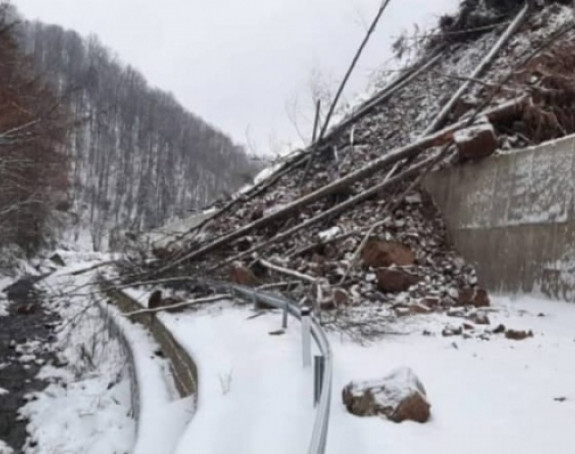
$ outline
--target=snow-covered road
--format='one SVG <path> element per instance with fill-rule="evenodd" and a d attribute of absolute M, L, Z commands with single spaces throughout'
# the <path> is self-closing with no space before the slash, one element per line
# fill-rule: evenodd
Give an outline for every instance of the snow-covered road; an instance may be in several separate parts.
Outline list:
<path fill-rule="evenodd" d="M 293 320 L 286 333 L 281 335 L 269 335 L 280 328 L 281 316 L 279 312 L 269 313 L 250 319 L 254 312 L 248 308 L 225 306 L 189 315 L 162 314 L 162 320 L 169 326 L 180 343 L 191 352 L 199 368 L 200 391 L 197 411 L 175 453 L 195 452 L 208 454 L 251 453 L 287 453 L 306 452 L 310 441 L 315 413 L 312 399 L 313 383 L 311 369 L 302 367 L 300 324 Z"/>

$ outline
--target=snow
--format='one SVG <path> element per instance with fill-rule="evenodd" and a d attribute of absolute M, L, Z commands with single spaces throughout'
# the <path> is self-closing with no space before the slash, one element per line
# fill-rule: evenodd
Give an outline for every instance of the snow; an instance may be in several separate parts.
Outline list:
<path fill-rule="evenodd" d="M 572 423 L 575 419 L 575 362 L 569 360 L 575 353 L 575 305 L 526 297 L 497 297 L 495 301 L 495 310 L 490 315 L 493 327 L 501 323 L 511 328 L 534 331 L 534 337 L 523 341 L 514 341 L 495 336 L 488 341 L 479 339 L 445 338 L 439 335 L 447 316 L 422 316 L 404 320 L 403 333 L 362 346 L 331 335 L 331 341 L 335 359 L 334 388 L 328 446 L 329 454 L 356 452 L 364 454 L 391 452 L 395 454 L 422 452 L 432 454 L 462 452 L 468 454 L 521 452 L 525 454 L 536 454 L 551 449 L 557 454 L 571 453 L 575 442 Z M 380 379 L 394 368 L 410 366 L 425 385 L 432 413 L 431 421 L 422 425 L 410 422 L 396 424 L 377 417 L 361 418 L 348 414 L 338 394 L 349 381 Z M 435 336 L 423 336 L 423 330 L 430 330 Z"/>
<path fill-rule="evenodd" d="M 7 445 L 1 440 L 0 441 L 0 454 L 13 454 L 14 451 Z"/>
<path fill-rule="evenodd" d="M 318 233 L 318 236 L 321 242 L 328 242 L 342 233 L 341 227 L 335 226 L 334 227 Z"/>
<path fill-rule="evenodd" d="M 11 303 L 6 296 L 2 291 L 4 289 L 8 287 L 14 280 L 11 278 L 0 276 L 0 317 L 6 316 L 10 315 L 9 314 L 8 308 Z"/>
<path fill-rule="evenodd" d="M 157 357 L 154 352 L 160 348 L 145 330 L 145 329 L 124 319 L 117 310 L 109 309 L 124 335 L 130 343 L 137 376 L 139 407 L 138 436 L 132 452 L 136 454 L 171 454 L 184 429 L 195 411 L 193 397 L 180 399 L 175 388 L 167 362 Z"/>
<path fill-rule="evenodd" d="M 26 395 L 28 402 L 20 411 L 21 416 L 29 420 L 27 428 L 31 441 L 23 451 L 28 454 L 46 454 L 55 452 L 78 453 L 98 453 L 129 452 L 134 442 L 135 422 L 132 416 L 131 385 L 125 356 L 118 340 L 111 335 L 106 322 L 102 317 L 94 298 L 87 296 L 91 292 L 83 286 L 89 285 L 92 273 L 72 277 L 68 273 L 97 264 L 102 257 L 67 254 L 66 258 L 71 262 L 70 266 L 63 268 L 39 284 L 52 296 L 63 295 L 53 303 L 52 309 L 59 313 L 64 322 L 56 332 L 57 340 L 55 345 L 38 345 L 38 341 L 30 341 L 17 347 L 23 362 L 35 360 L 35 353 L 42 348 L 54 349 L 59 359 L 67 367 L 58 367 L 48 364 L 40 370 L 38 377 L 49 383 L 46 389 Z"/>
<path fill-rule="evenodd" d="M 172 331 L 177 340 L 191 353 L 198 366 L 200 389 L 197 412 L 175 451 L 176 454 L 191 452 L 216 454 L 233 452 L 239 454 L 306 452 L 310 441 L 315 414 L 313 403 L 312 372 L 310 368 L 304 369 L 302 363 L 300 325 L 293 320 L 285 333 L 281 335 L 269 335 L 280 328 L 282 314 L 274 311 L 254 318 L 252 309 L 234 307 L 224 304 L 212 309 L 190 314 L 162 314 L 161 319 Z"/>
<path fill-rule="evenodd" d="M 0 317 L 7 316 L 9 315 L 8 308 L 10 304 L 10 302 L 6 299 L 5 299 L 0 296 Z"/>
<path fill-rule="evenodd" d="M 66 377 L 63 383 L 50 384 L 42 393 L 35 394 L 36 399 L 27 404 L 21 414 L 32 419 L 27 429 L 33 434 L 34 440 L 39 441 L 38 445 L 26 449 L 26 453 L 48 453 L 55 452 L 78 453 L 103 453 L 128 452 L 131 448 L 132 442 L 131 437 L 127 436 L 128 428 L 133 428 L 133 421 L 127 412 L 130 385 L 128 380 L 123 379 L 118 383 L 108 382 L 106 374 L 97 374 L 76 381 L 73 376 Z"/>
<path fill-rule="evenodd" d="M 103 453 L 167 454 L 171 452 L 193 413 L 193 399 L 178 399 L 167 361 L 155 354 L 159 347 L 145 330 L 127 320 L 114 309 L 101 310 L 95 289 L 90 287 L 95 271 L 76 276 L 69 274 L 75 271 L 88 268 L 111 258 L 100 254 L 62 253 L 69 265 L 51 276 L 42 284 L 49 293 L 63 296 L 56 299 L 54 309 L 66 320 L 58 331 L 57 352 L 61 362 L 68 365 L 64 368 L 45 365 L 38 376 L 50 383 L 44 391 L 30 394 L 21 414 L 29 419 L 28 430 L 34 443 L 24 451 L 30 454 L 50 454 L 55 452 L 78 453 Z M 40 347 L 32 342 L 17 347 L 27 361 L 34 360 L 33 352 Z M 129 369 L 130 355 L 135 365 L 138 389 L 134 389 L 133 372 Z M 127 341 L 127 348 L 120 340 L 121 336 Z M 134 419 L 135 413 L 139 414 L 138 422 Z"/>
<path fill-rule="evenodd" d="M 487 310 L 492 324 L 475 330 L 491 330 L 500 323 L 512 329 L 533 331 L 535 337 L 520 341 L 508 340 L 503 335 L 442 337 L 441 332 L 449 322 L 458 326 L 463 320 L 443 314 L 406 317 L 393 326 L 393 334 L 361 345 L 335 333 L 330 334 L 334 360 L 333 392 L 327 452 L 331 454 L 392 452 L 396 454 L 420 452 L 439 454 L 464 451 L 471 454 L 519 452 L 533 454 L 552 448 L 556 454 L 571 453 L 575 437 L 570 429 L 575 416 L 575 363 L 569 360 L 575 353 L 575 305 L 522 296 L 494 298 L 494 307 Z M 192 419 L 193 398 L 176 399 L 168 388 L 158 385 L 165 377 L 146 353 L 145 347 L 134 355 L 139 371 L 147 371 L 138 378 L 152 396 L 141 402 L 142 410 L 148 412 L 147 429 L 139 432 L 139 453 L 275 453 L 307 452 L 314 420 L 312 369 L 302 367 L 300 324 L 291 319 L 287 331 L 278 335 L 282 314 L 278 311 L 254 312 L 253 308 L 224 302 L 193 312 L 161 313 L 157 316 L 172 332 L 177 341 L 189 352 L 198 366 L 200 390 L 195 414 Z M 86 441 L 95 433 L 79 423 L 87 419 L 105 435 L 96 439 L 98 448 L 88 452 L 113 453 L 127 436 L 124 430 L 117 430 L 117 418 L 107 409 L 110 398 L 96 376 L 86 376 L 64 392 L 61 388 L 49 389 L 55 399 L 44 405 L 46 413 L 36 412 L 37 423 L 45 419 L 45 430 L 62 437 L 69 432 L 70 439 Z M 380 417 L 362 418 L 348 414 L 341 400 L 341 389 L 352 381 L 380 380 L 392 371 L 406 367 L 413 369 L 425 387 L 432 412 L 431 420 L 425 424 L 407 422 L 396 424 Z M 147 342 L 136 338 L 145 334 L 126 320 L 119 322 L 133 344 L 142 345 Z M 129 394 L 124 383 L 111 389 L 121 401 Z M 148 293 L 132 289 L 128 294 L 144 302 Z M 47 444 L 41 452 L 63 452 L 45 437 Z M 48 409 L 56 407 L 58 418 L 48 419 Z M 80 441 L 75 449 L 65 452 L 80 452 Z M 115 409 L 125 409 L 128 404 L 124 403 Z"/>

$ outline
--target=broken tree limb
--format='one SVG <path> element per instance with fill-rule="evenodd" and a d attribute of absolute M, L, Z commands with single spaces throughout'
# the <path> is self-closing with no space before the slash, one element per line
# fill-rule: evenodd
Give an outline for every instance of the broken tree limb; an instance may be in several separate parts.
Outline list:
<path fill-rule="evenodd" d="M 454 132 L 470 125 L 470 121 L 461 121 L 437 132 L 414 142 L 386 153 L 382 152 L 383 156 L 335 181 L 318 189 L 311 193 L 288 204 L 281 209 L 235 230 L 193 251 L 166 265 L 156 272 L 162 273 L 171 269 L 186 261 L 196 259 L 229 243 L 273 221 L 300 210 L 310 204 L 375 174 L 379 171 L 404 159 L 414 157 L 424 150 L 436 146 L 440 146 L 452 141 Z M 490 120 L 502 111 L 515 114 L 521 112 L 521 108 L 526 104 L 528 96 L 515 99 L 481 113 Z M 404 171 L 398 178 L 405 173 Z"/>
<path fill-rule="evenodd" d="M 297 271 L 285 268 L 260 258 L 259 263 L 263 266 L 278 273 L 300 280 L 302 280 L 313 284 L 317 284 L 318 278 L 301 273 Z"/>
<path fill-rule="evenodd" d="M 279 234 L 272 238 L 263 242 L 258 245 L 231 258 L 224 260 L 207 271 L 213 271 L 223 266 L 246 257 L 276 242 L 281 241 L 306 228 L 317 223 L 339 214 L 346 210 L 354 207 L 363 202 L 388 187 L 403 181 L 408 178 L 417 174 L 428 166 L 432 162 L 437 159 L 437 153 L 430 158 L 426 159 L 386 181 L 373 186 L 359 194 L 304 222 L 299 224 L 288 230 Z"/>
<path fill-rule="evenodd" d="M 128 317 L 144 314 L 153 313 L 178 309 L 198 304 L 203 304 L 215 302 L 232 298 L 232 294 L 222 294 L 209 297 L 192 300 L 165 306 L 158 307 L 149 309 L 149 308 L 139 310 L 131 312 L 129 312 L 122 314 Z"/>
<path fill-rule="evenodd" d="M 488 54 L 484 58 L 469 77 L 471 79 L 462 84 L 450 100 L 441 110 L 422 135 L 427 136 L 442 126 L 455 105 L 461 97 L 469 88 L 473 84 L 472 79 L 478 79 L 491 64 L 502 48 L 519 28 L 525 19 L 530 8 L 530 2 L 526 1 L 525 5 L 492 48 Z"/>
<path fill-rule="evenodd" d="M 101 262 L 101 263 L 85 268 L 80 269 L 69 273 L 69 275 L 74 276 L 80 275 L 105 266 L 110 265 L 117 263 L 117 261 L 115 260 L 111 260 L 109 261 Z"/>

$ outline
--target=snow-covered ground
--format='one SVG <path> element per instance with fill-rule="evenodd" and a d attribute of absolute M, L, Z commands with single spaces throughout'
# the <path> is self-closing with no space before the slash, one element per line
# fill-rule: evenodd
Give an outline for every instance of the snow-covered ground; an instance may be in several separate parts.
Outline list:
<path fill-rule="evenodd" d="M 157 354 L 158 346 L 142 327 L 131 323 L 112 308 L 109 316 L 113 318 L 109 321 L 97 305 L 103 300 L 96 287 L 91 284 L 95 271 L 73 277 L 70 272 L 89 268 L 110 258 L 96 254 L 68 253 L 61 251 L 61 255 L 68 264 L 39 285 L 48 291 L 46 297 L 51 299 L 49 306 L 59 314 L 63 321 L 57 332 L 55 350 L 62 367 L 47 365 L 38 374 L 50 384 L 44 391 L 28 394 L 29 401 L 19 413 L 29 420 L 27 428 L 31 438 L 25 451 L 29 454 L 78 453 L 110 454 L 123 453 L 170 454 L 193 411 L 193 401 L 186 399 L 180 400 L 171 381 L 168 362 Z M 118 331 L 126 339 L 135 365 L 139 391 L 134 388 L 126 349 L 119 340 Z M 140 419 L 136 425 L 135 415 L 139 408 Z"/>
<path fill-rule="evenodd" d="M 575 434 L 572 429 L 575 418 L 575 304 L 554 302 L 528 297 L 499 297 L 494 300 L 495 311 L 490 313 L 491 329 L 501 323 L 509 328 L 533 331 L 535 337 L 520 341 L 507 340 L 503 335 L 489 336 L 489 340 L 442 337 L 441 332 L 447 317 L 420 316 L 405 322 L 412 335 L 397 335 L 363 346 L 332 337 L 335 361 L 332 413 L 327 452 L 334 454 L 355 452 L 365 454 L 388 452 L 396 454 L 424 452 L 428 454 L 443 454 L 456 452 L 502 454 L 514 452 L 533 454 L 550 451 L 556 454 L 572 453 L 575 445 Z M 360 418 L 348 414 L 341 403 L 340 391 L 350 380 L 380 378 L 398 366 L 411 366 L 425 385 L 432 408 L 432 419 L 426 424 L 405 422 L 397 424 L 378 418 Z M 431 332 L 431 336 L 422 334 L 425 329 Z"/>
<path fill-rule="evenodd" d="M 313 403 L 313 378 L 311 368 L 303 368 L 300 324 L 292 319 L 285 334 L 271 334 L 281 329 L 281 314 L 277 311 L 266 312 L 254 317 L 255 313 L 251 307 L 238 307 L 226 302 L 198 312 L 175 314 L 162 313 L 159 317 L 183 347 L 191 354 L 199 369 L 199 394 L 197 411 L 179 443 L 175 453 L 195 452 L 204 454 L 251 453 L 286 453 L 306 452 L 310 441 L 315 414 Z M 146 295 L 131 290 L 130 295 L 144 302 Z"/>
<path fill-rule="evenodd" d="M 72 271 L 97 264 L 102 258 L 61 253 L 70 264 L 46 279 L 39 286 L 47 290 L 46 298 L 52 300 L 45 304 L 62 317 L 62 324 L 57 330 L 57 342 L 53 347 L 61 367 L 48 364 L 40 370 L 39 377 L 50 383 L 45 390 L 27 395 L 29 402 L 20 410 L 21 415 L 29 420 L 27 428 L 31 438 L 24 452 L 31 454 L 56 453 L 101 453 L 128 452 L 133 444 L 136 426 L 131 413 L 131 386 L 125 356 L 118 341 L 111 336 L 92 295 L 94 288 L 87 286 L 92 275 L 70 276 Z M 30 348 L 29 354 L 34 355 L 34 348 Z"/>
<path fill-rule="evenodd" d="M 453 452 L 503 454 L 511 452 L 535 454 L 551 448 L 555 454 L 571 454 L 575 439 L 571 426 L 575 418 L 575 338 L 575 305 L 528 297 L 497 297 L 488 312 L 491 325 L 477 325 L 467 340 L 460 336 L 443 337 L 441 333 L 447 322 L 457 326 L 464 320 L 443 315 L 426 315 L 404 318 L 389 329 L 396 334 L 360 345 L 332 332 L 330 336 L 334 357 L 334 386 L 327 454 L 392 452 L 396 454 L 420 452 L 443 454 Z M 235 306 L 230 303 L 220 303 L 197 311 L 159 315 L 183 347 L 191 353 L 199 368 L 199 394 L 197 410 L 190 421 L 189 401 L 176 399 L 156 412 L 157 435 L 163 440 L 170 439 L 173 447 L 165 452 L 214 454 L 231 452 L 249 454 L 307 452 L 315 414 L 312 402 L 313 383 L 312 371 L 302 367 L 300 324 L 292 319 L 286 332 L 278 335 L 282 316 L 277 310 L 257 314 L 251 306 Z M 134 444 L 135 426 L 125 411 L 129 406 L 129 385 L 121 379 L 108 390 L 107 386 L 113 378 L 106 371 L 115 370 L 104 362 L 102 367 L 72 379 L 65 372 L 43 371 L 47 376 L 58 377 L 52 386 L 27 405 L 24 413 L 32 418 L 31 429 L 37 442 L 35 453 L 78 452 L 84 451 L 111 454 L 130 450 Z M 348 414 L 341 400 L 341 390 L 349 381 L 381 378 L 402 365 L 412 368 L 425 385 L 432 408 L 432 419 L 425 424 L 407 422 L 396 424 L 378 417 L 362 418 Z M 503 334 L 483 334 L 500 324 L 512 329 L 533 331 L 533 336 L 521 341 L 508 340 Z M 145 302 L 147 293 L 129 292 Z M 157 380 L 142 376 L 153 385 Z"/>
<path fill-rule="evenodd" d="M 575 417 L 575 362 L 568 359 L 575 354 L 575 305 L 525 297 L 515 298 L 499 297 L 489 311 L 490 326 L 478 326 L 470 339 L 440 335 L 447 321 L 455 325 L 463 321 L 444 315 L 405 318 L 393 329 L 399 333 L 362 346 L 332 333 L 330 338 L 334 352 L 334 391 L 327 453 L 334 454 L 391 452 L 395 454 L 419 452 L 444 454 L 453 452 L 502 454 L 511 452 L 536 453 L 551 447 L 559 454 L 572 452 L 575 436 L 570 429 Z M 276 337 L 269 334 L 279 328 L 280 316 L 276 311 L 250 320 L 251 309 L 220 305 L 216 308 L 185 314 L 160 316 L 197 361 L 200 372 L 200 395 L 198 411 L 181 440 L 177 452 L 225 453 L 307 452 L 314 412 L 311 402 L 312 384 L 311 370 L 302 369 L 300 325 L 292 320 L 287 333 Z M 432 408 L 432 418 L 427 424 L 409 423 L 396 424 L 380 418 L 360 418 L 348 414 L 341 401 L 341 390 L 349 381 L 380 378 L 401 365 L 413 368 L 425 385 Z M 484 330 L 492 330 L 500 323 L 512 329 L 533 331 L 535 337 L 520 341 L 509 340 L 502 334 L 479 337 Z"/>

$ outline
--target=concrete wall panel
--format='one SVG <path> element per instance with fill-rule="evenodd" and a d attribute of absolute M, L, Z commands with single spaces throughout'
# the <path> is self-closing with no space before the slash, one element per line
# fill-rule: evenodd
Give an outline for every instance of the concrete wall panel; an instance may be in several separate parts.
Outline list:
<path fill-rule="evenodd" d="M 575 135 L 563 139 L 508 154 L 494 156 L 477 163 L 472 163 L 434 173 L 426 178 L 425 186 L 444 215 L 450 238 L 465 258 L 476 266 L 481 283 L 490 290 L 508 292 L 541 292 L 553 298 L 575 301 Z"/>

